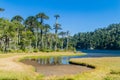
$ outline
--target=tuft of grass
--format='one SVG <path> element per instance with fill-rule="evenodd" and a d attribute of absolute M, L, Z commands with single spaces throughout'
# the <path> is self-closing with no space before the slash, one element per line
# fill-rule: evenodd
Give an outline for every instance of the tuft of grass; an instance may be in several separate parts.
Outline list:
<path fill-rule="evenodd" d="M 93 71 L 83 73 L 73 77 L 75 78 L 73 79 L 78 80 L 76 79 L 83 80 L 90 80 L 88 79 L 95 80 L 120 80 L 120 57 L 105 57 L 107 58 L 103 57 L 105 58 L 92 58 L 78 59 L 71 59 L 70 62 L 83 65 L 86 66 L 88 65 L 96 67 L 95 68 L 95 70 L 91 70 Z"/>
<path fill-rule="evenodd" d="M 24 72 L 20 72 L 6 71 L 0 71 L 0 80 L 34 80 L 35 78 L 31 76 L 30 75 L 30 74 Z"/>
<path fill-rule="evenodd" d="M 120 75 L 120 71 L 117 71 L 111 70 L 110 74 L 116 74 Z"/>
<path fill-rule="evenodd" d="M 111 75 L 109 74 L 108 76 L 103 79 L 105 80 L 120 80 L 120 75 Z"/>
<path fill-rule="evenodd" d="M 87 65 L 93 66 L 96 68 L 90 71 L 87 71 L 76 75 L 72 75 L 66 76 L 68 75 L 61 77 L 52 77 L 49 79 L 56 80 L 60 80 L 58 79 L 63 80 L 70 80 L 68 79 L 75 80 L 120 80 L 120 72 L 119 74 L 120 70 L 120 57 L 106 57 L 102 58 L 85 58 L 71 59 L 70 62 L 72 62 L 74 64 L 78 64 L 78 65 L 80 64 L 84 66 L 89 66 Z"/>
<path fill-rule="evenodd" d="M 82 56 L 87 54 L 79 52 L 76 54 L 72 52 L 54 52 L 48 53 L 44 52 L 39 54 L 33 54 L 35 55 L 31 54 L 33 55 L 27 55 L 21 58 L 19 58 L 19 61 L 22 61 L 26 59 L 32 59 L 45 58 L 52 57 L 56 57 L 69 56 Z"/>

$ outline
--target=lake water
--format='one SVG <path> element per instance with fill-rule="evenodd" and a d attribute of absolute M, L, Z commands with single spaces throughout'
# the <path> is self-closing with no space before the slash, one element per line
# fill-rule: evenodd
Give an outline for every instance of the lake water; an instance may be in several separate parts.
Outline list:
<path fill-rule="evenodd" d="M 43 74 L 46 76 L 51 76 L 56 75 L 58 76 L 63 75 L 76 74 L 86 71 L 91 70 L 92 68 L 84 66 L 77 65 L 71 64 L 69 64 L 69 60 L 72 58 L 88 58 L 93 57 L 91 58 L 100 57 L 120 57 L 120 51 L 106 50 L 77 50 L 85 53 L 87 53 L 87 55 L 81 56 L 74 56 L 70 57 L 70 56 L 65 57 L 67 56 L 59 57 L 48 57 L 44 58 L 32 59 L 29 58 L 23 61 L 22 62 L 26 64 L 31 65 L 35 67 L 36 72 Z"/>
<path fill-rule="evenodd" d="M 93 57 L 91 58 L 100 57 L 120 57 L 120 51 L 110 50 L 77 50 L 85 53 L 87 53 L 87 55 L 81 56 L 75 56 L 69 57 L 71 56 L 56 57 L 43 58 L 35 59 L 31 59 L 31 61 L 36 62 L 41 65 L 56 65 L 69 64 L 69 60 L 72 58 L 89 58 Z"/>
<path fill-rule="evenodd" d="M 85 53 L 86 53 L 88 54 L 82 57 L 116 57 L 120 56 L 120 50 L 77 50 Z"/>

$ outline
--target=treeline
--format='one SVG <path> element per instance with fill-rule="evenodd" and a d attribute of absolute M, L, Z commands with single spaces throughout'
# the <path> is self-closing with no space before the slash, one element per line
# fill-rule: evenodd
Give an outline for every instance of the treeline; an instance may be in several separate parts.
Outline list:
<path fill-rule="evenodd" d="M 60 17 L 59 15 L 55 15 L 55 20 L 56 20 L 54 25 L 53 28 L 48 24 L 44 23 L 44 20 L 48 20 L 50 18 L 44 13 L 39 13 L 34 16 L 30 16 L 25 19 L 23 19 L 23 17 L 19 15 L 14 16 L 11 20 L 3 19 L 5 18 L 0 18 L 0 51 L 3 52 L 15 52 L 26 51 L 30 52 L 45 51 L 51 51 L 66 50 L 73 49 L 73 44 L 71 44 L 71 39 L 69 31 L 63 32 L 64 31 L 59 32 L 59 30 L 62 30 L 61 26 L 62 25 L 58 23 L 58 18 Z M 0 12 L 4 11 L 4 9 L 0 8 Z M 49 31 L 54 30 L 55 32 L 53 33 Z"/>
<path fill-rule="evenodd" d="M 116 50 L 120 50 L 120 24 L 112 24 L 110 25 L 106 28 L 104 28 L 98 29 L 93 32 L 81 33 L 75 34 L 73 38 L 75 42 L 75 44 L 74 42 L 76 48 L 79 49 L 105 49 Z"/>
<path fill-rule="evenodd" d="M 15 16 L 10 20 L 4 18 L 0 18 L 0 51 L 3 52 L 32 52 L 45 51 L 49 52 L 50 51 L 72 50 L 79 49 L 105 49 L 120 50 L 120 24 L 112 24 L 110 25 L 106 28 L 102 28 L 98 29 L 93 32 L 80 33 L 73 35 L 75 36 L 70 36 L 70 35 L 69 31 L 64 32 L 63 30 L 62 32 L 61 24 L 58 23 L 58 19 L 61 17 L 58 15 L 54 15 L 55 21 L 54 26 L 52 27 L 44 22 L 45 20 L 49 20 L 49 16 L 48 16 L 44 13 L 39 13 L 34 16 L 30 16 L 25 19 L 22 16 L 18 15 Z M 0 8 L 0 12 L 4 11 L 4 9 Z M 52 30 L 54 30 L 54 34 L 53 32 Z"/>

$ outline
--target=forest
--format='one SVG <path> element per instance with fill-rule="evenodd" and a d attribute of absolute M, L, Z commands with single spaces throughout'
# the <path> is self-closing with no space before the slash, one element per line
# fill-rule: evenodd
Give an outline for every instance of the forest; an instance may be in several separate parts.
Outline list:
<path fill-rule="evenodd" d="M 96 29 L 96 30 L 92 32 L 80 33 L 74 35 L 73 38 L 75 42 L 76 43 L 74 43 L 77 49 L 100 49 L 104 50 L 102 49 L 113 50 L 120 50 L 120 23 L 118 24 L 112 24 L 107 27 L 103 28 Z"/>
<path fill-rule="evenodd" d="M 34 16 L 29 16 L 25 19 L 21 16 L 19 15 L 13 16 L 11 20 L 1 17 L 0 20 L 0 51 L 3 52 L 32 52 L 45 51 L 49 52 L 50 51 L 61 51 L 66 50 L 85 49 L 103 49 L 116 50 L 120 50 L 120 24 L 112 24 L 107 27 L 103 28 L 96 29 L 95 31 L 91 32 L 81 32 L 72 36 L 70 36 L 70 32 L 68 31 L 63 31 L 61 24 L 58 23 L 58 21 L 60 17 L 61 16 L 57 14 L 52 17 L 55 18 L 55 22 L 52 27 L 49 24 L 45 23 L 45 20 L 49 20 L 49 16 L 48 16 L 44 13 L 39 13 Z M 0 8 L 0 15 L 1 13 L 2 12 L 6 10 L 1 8 Z M 53 31 L 54 29 L 54 33 Z"/>
<path fill-rule="evenodd" d="M 64 32 L 63 30 L 62 32 L 61 24 L 58 23 L 58 19 L 61 17 L 57 14 L 52 17 L 55 18 L 55 22 L 52 27 L 48 24 L 44 23 L 45 20 L 49 20 L 49 16 L 48 16 L 44 13 L 39 13 L 34 16 L 28 16 L 25 20 L 22 16 L 18 15 L 14 16 L 11 20 L 9 20 L 5 18 L 0 18 L 0 51 L 3 52 L 20 52 L 25 51 L 25 52 L 29 51 L 30 52 L 47 51 L 47 52 L 51 51 L 55 51 L 73 49 L 73 47 L 71 47 L 70 40 L 69 41 L 70 35 L 69 31 Z M 6 11 L 4 9 L 0 8 L 0 12 Z M 50 32 L 53 30 L 54 30 L 54 33 Z"/>

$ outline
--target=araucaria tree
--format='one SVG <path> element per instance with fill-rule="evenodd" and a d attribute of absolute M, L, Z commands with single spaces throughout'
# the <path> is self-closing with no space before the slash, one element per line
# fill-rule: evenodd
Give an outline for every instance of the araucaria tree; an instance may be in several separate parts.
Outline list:
<path fill-rule="evenodd" d="M 22 16 L 18 15 L 14 16 L 11 20 L 3 19 L 5 18 L 0 18 L 0 51 L 5 52 L 18 52 L 25 51 L 29 52 L 46 51 L 52 51 L 60 49 L 64 50 L 63 49 L 68 45 L 63 43 L 66 41 L 65 34 L 61 32 L 60 35 L 62 36 L 61 38 L 58 34 L 59 32 L 57 31 L 61 30 L 61 26 L 58 22 L 59 15 L 56 15 L 54 16 L 56 21 L 53 28 L 55 31 L 55 33 L 52 33 L 51 31 L 52 29 L 50 25 L 44 22 L 44 20 L 48 20 L 50 18 L 44 13 L 38 13 L 37 15 L 33 16 L 28 16 L 25 20 Z M 0 12 L 5 10 L 1 8 L 0 7 Z M 62 42 L 62 46 L 61 44 Z"/>
<path fill-rule="evenodd" d="M 18 41 L 17 43 L 19 46 L 19 44 L 21 41 L 20 42 L 21 38 L 20 40 L 21 36 L 21 30 L 23 26 L 22 23 L 24 19 L 19 15 L 14 16 L 11 20 L 11 21 L 16 23 L 17 29 L 16 27 L 17 35 L 18 39 L 16 40 Z"/>
<path fill-rule="evenodd" d="M 40 28 L 40 37 L 41 39 L 39 43 L 40 45 L 40 49 L 43 49 L 44 47 L 43 38 L 44 26 L 44 20 L 48 20 L 50 18 L 44 13 L 38 13 L 36 16 L 37 19 L 40 24 L 38 27 Z"/>
<path fill-rule="evenodd" d="M 61 37 L 61 45 L 62 43 L 61 48 L 62 49 L 63 49 L 64 43 L 64 39 L 66 35 L 66 32 L 62 32 L 64 31 L 60 32 L 59 34 Z"/>
<path fill-rule="evenodd" d="M 4 11 L 4 9 L 2 8 L 0 8 L 0 12 Z"/>
<path fill-rule="evenodd" d="M 54 28 L 52 29 L 55 29 L 55 38 L 56 42 L 55 40 L 55 45 L 54 49 L 57 50 L 58 38 L 58 30 L 59 30 L 63 29 L 61 28 L 61 24 L 58 23 L 58 18 L 61 16 L 58 15 L 53 16 L 55 17 L 56 21 L 54 25 Z"/>
<path fill-rule="evenodd" d="M 65 50 L 69 50 L 77 48 L 80 49 L 111 49 L 120 50 L 120 24 L 112 24 L 105 28 L 95 30 L 94 32 L 79 33 L 74 35 L 75 36 L 70 36 L 70 35 L 69 31 L 65 32 L 64 31 L 60 32 L 58 31 L 62 29 L 61 26 L 62 25 L 58 23 L 58 19 L 61 17 L 59 15 L 55 15 L 55 23 L 52 29 L 51 25 L 47 23 L 44 21 L 49 19 L 49 17 L 44 13 L 38 13 L 37 15 L 33 16 L 28 16 L 25 20 L 22 16 L 18 15 L 14 16 L 11 20 L 9 20 L 5 18 L 1 18 L 1 15 L 0 18 L 0 52 L 22 52 L 20 51 L 28 52 L 47 51 L 47 52 L 50 51 Z M 2 8 L 0 8 L 0 12 L 4 11 L 4 9 Z M 50 31 L 54 29 L 54 30 L 56 32 Z M 1 12 L 0 14 L 2 14 Z"/>

